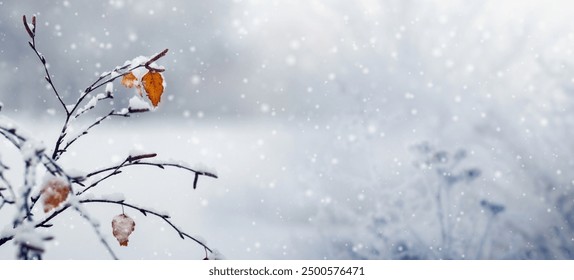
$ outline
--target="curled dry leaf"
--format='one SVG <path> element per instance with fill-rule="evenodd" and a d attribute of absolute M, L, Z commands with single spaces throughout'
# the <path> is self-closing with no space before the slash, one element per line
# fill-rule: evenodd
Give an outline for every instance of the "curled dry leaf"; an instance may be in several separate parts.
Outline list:
<path fill-rule="evenodd" d="M 162 94 L 164 90 L 163 81 L 163 77 L 161 73 L 153 71 L 149 71 L 149 72 L 145 74 L 142 78 L 143 85 L 146 92 L 148 96 L 154 107 L 157 107 L 160 101 Z"/>
<path fill-rule="evenodd" d="M 44 208 L 44 212 L 48 212 L 55 208 L 57 208 L 62 202 L 66 200 L 68 196 L 70 191 L 70 187 L 67 182 L 60 178 L 56 177 L 49 179 L 45 182 L 41 192 L 43 199 Z"/>
<path fill-rule="evenodd" d="M 125 75 L 124 75 L 121 81 L 122 85 L 127 86 L 125 87 L 131 88 L 136 85 L 137 79 L 133 73 L 131 72 Z"/>
<path fill-rule="evenodd" d="M 112 221 L 113 236 L 118 240 L 120 246 L 128 246 L 129 236 L 135 229 L 135 223 L 133 219 L 128 216 L 124 214 L 116 215 Z"/>
<path fill-rule="evenodd" d="M 141 85 L 136 76 L 131 72 L 123 76 L 121 82 L 125 87 L 130 88 L 136 87 L 137 90 L 141 97 L 142 96 L 143 96 L 141 88 Z"/>

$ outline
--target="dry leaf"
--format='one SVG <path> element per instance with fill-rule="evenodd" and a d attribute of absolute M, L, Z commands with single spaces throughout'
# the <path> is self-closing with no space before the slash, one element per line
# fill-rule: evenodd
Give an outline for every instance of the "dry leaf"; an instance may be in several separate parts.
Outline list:
<path fill-rule="evenodd" d="M 134 231 L 135 227 L 135 223 L 133 219 L 128 216 L 124 214 L 121 214 L 113 218 L 112 224 L 113 234 L 116 238 L 121 246 L 128 246 L 128 239 L 130 234 Z"/>
<path fill-rule="evenodd" d="M 141 97 L 142 96 L 143 96 L 141 85 L 136 76 L 131 72 L 122 77 L 121 84 L 128 88 L 136 87 L 137 91 Z"/>
<path fill-rule="evenodd" d="M 130 88 L 134 87 L 137 81 L 137 79 L 133 73 L 131 72 L 125 75 L 124 75 L 121 81 L 122 85 L 126 86 L 126 87 Z"/>
<path fill-rule="evenodd" d="M 151 71 L 147 73 L 142 77 L 143 86 L 148 96 L 154 107 L 157 107 L 160 101 L 162 94 L 164 90 L 162 73 Z"/>
<path fill-rule="evenodd" d="M 55 177 L 46 181 L 43 187 L 41 192 L 43 199 L 44 208 L 44 212 L 48 212 L 53 209 L 58 207 L 62 202 L 66 200 L 68 196 L 70 191 L 70 187 L 65 181 L 60 178 Z"/>

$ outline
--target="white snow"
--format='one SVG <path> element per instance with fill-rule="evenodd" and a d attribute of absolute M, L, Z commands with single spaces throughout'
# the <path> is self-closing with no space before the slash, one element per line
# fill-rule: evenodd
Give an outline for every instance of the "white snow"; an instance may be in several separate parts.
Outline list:
<path fill-rule="evenodd" d="M 101 78 L 111 74 L 111 72 L 106 71 L 102 73 L 100 75 Z"/>
<path fill-rule="evenodd" d="M 151 58 L 144 56 L 139 56 L 129 61 L 130 68 L 134 67 L 141 64 L 145 64 Z M 140 79 L 149 71 L 144 67 L 140 67 L 131 71 L 138 81 L 142 80 Z"/>
<path fill-rule="evenodd" d="M 82 177 L 86 175 L 87 174 L 83 171 L 78 169 L 72 168 L 68 168 L 67 170 L 66 168 L 66 173 L 70 176 L 74 178 L 75 177 Z"/>
<path fill-rule="evenodd" d="M 27 222 L 26 224 L 19 226 L 15 232 L 14 239 L 13 239 L 16 244 L 26 244 L 26 245 L 40 250 L 44 250 L 45 246 L 45 239 L 51 236 L 41 232 L 35 229 L 34 225 Z"/>
<path fill-rule="evenodd" d="M 113 84 L 112 82 L 108 82 L 106 85 L 105 90 L 106 93 L 112 93 L 113 91 Z"/>
<path fill-rule="evenodd" d="M 110 75 L 111 80 L 112 79 L 117 77 L 122 73 L 120 73 L 116 71 L 112 71 Z"/>
<path fill-rule="evenodd" d="M 92 97 L 86 104 L 79 112 L 85 111 L 96 106 L 98 99 L 97 97 Z"/>
<path fill-rule="evenodd" d="M 129 99 L 129 108 L 133 110 L 150 110 L 152 109 L 149 103 L 145 101 L 138 95 L 135 95 Z"/>

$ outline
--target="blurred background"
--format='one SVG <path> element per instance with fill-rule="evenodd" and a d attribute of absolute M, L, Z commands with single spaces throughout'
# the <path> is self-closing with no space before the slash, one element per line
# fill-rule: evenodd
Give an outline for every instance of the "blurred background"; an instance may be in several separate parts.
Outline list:
<path fill-rule="evenodd" d="M 168 47 L 169 53 L 161 61 L 167 86 L 158 110 L 135 118 L 109 120 L 76 143 L 73 150 L 61 158 L 62 165 L 87 171 L 121 161 L 132 148 L 155 152 L 161 156 L 215 167 L 221 179 L 200 179 L 198 190 L 191 190 L 190 175 L 175 171 L 133 170 L 94 191 L 94 196 L 122 192 L 128 200 L 166 210 L 187 232 L 199 235 L 229 259 L 574 259 L 574 98 L 572 4 L 567 1 L 477 1 L 411 1 L 387 0 L 329 1 L 129 1 L 0 1 L 0 101 L 4 104 L 1 114 L 14 120 L 52 148 L 65 115 L 44 80 L 43 68 L 27 44 L 28 37 L 22 25 L 21 15 L 38 16 L 37 47 L 47 58 L 54 83 L 69 104 L 102 73 L 140 55 L 150 56 Z M 202 249 L 181 239 L 162 222 L 133 213 L 137 226 L 128 248 L 115 248 L 120 257 L 135 259 L 202 259 Z M 54 222 L 55 241 L 48 245 L 46 259 L 97 259 L 109 257 L 85 221 L 73 212 Z M 116 82 L 113 103 L 103 105 L 76 126 L 80 128 L 111 108 L 124 108 L 134 92 Z M 109 221 L 120 210 L 90 205 L 104 232 L 111 232 Z M 3 141 L 0 146 L 2 161 L 19 165 L 17 152 Z M 1 246 L 0 258 L 14 258 L 14 247 Z M 11 213 L 0 212 L 0 222 L 9 226 Z M 19 182 L 17 167 L 12 170 L 12 181 Z"/>

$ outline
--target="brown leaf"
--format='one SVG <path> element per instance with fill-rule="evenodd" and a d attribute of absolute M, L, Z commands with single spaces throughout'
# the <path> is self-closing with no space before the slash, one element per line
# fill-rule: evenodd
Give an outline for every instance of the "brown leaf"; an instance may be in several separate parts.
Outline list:
<path fill-rule="evenodd" d="M 136 87 L 137 91 L 141 97 L 142 96 L 143 96 L 141 85 L 136 76 L 131 72 L 129 72 L 129 73 L 123 76 L 121 81 L 122 85 L 123 85 L 128 88 Z"/>
<path fill-rule="evenodd" d="M 135 227 L 135 223 L 133 219 L 128 216 L 124 214 L 116 215 L 113 220 L 112 223 L 113 234 L 116 238 L 121 246 L 128 246 L 128 239 L 130 234 L 134 231 Z"/>
<path fill-rule="evenodd" d="M 129 72 L 129 73 L 123 76 L 121 81 L 122 85 L 126 86 L 126 87 L 130 88 L 134 87 L 137 81 L 137 79 L 133 73 L 131 72 Z"/>
<path fill-rule="evenodd" d="M 48 212 L 55 208 L 57 208 L 62 202 L 66 200 L 68 196 L 70 191 L 70 187 L 65 181 L 60 178 L 55 177 L 46 181 L 41 191 L 42 197 L 43 195 L 44 212 Z"/>
<path fill-rule="evenodd" d="M 154 71 L 150 71 L 142 77 L 143 86 L 148 96 L 154 107 L 157 107 L 160 101 L 162 94 L 164 90 L 162 74 Z"/>

